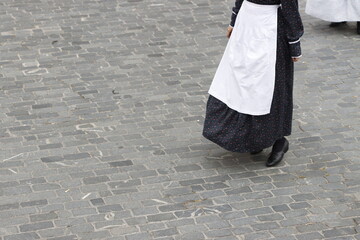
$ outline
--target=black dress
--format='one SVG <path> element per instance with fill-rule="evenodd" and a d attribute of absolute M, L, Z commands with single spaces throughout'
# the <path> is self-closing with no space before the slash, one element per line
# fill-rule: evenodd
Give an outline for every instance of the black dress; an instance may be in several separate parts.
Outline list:
<path fill-rule="evenodd" d="M 276 62 L 275 85 L 270 113 L 262 116 L 254 116 L 240 113 L 230 108 L 221 101 L 210 95 L 207 103 L 206 114 L 203 131 L 203 136 L 229 151 L 238 152 L 252 152 L 272 146 L 276 140 L 291 134 L 293 103 L 293 84 L 294 66 L 291 57 L 301 57 L 300 38 L 303 34 L 303 27 L 300 15 L 298 9 L 298 0 L 247 0 L 255 4 L 268 5 L 281 4 L 278 13 L 277 51 Z M 231 19 L 230 25 L 234 26 L 238 12 L 244 0 L 236 0 Z"/>

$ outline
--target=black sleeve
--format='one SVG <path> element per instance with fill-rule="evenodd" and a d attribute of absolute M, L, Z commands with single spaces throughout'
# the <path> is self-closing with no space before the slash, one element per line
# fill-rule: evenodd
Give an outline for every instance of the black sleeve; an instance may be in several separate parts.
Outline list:
<path fill-rule="evenodd" d="M 298 0 L 281 0 L 281 9 L 287 25 L 287 31 L 286 29 L 288 41 L 290 45 L 290 50 L 292 58 L 293 57 L 299 57 L 301 56 L 301 52 L 300 39 L 304 32 L 304 30 L 301 18 L 298 7 Z"/>
<path fill-rule="evenodd" d="M 232 9 L 232 14 L 231 19 L 230 26 L 234 27 L 237 15 L 239 11 L 244 0 L 237 0 L 235 1 L 235 5 Z"/>

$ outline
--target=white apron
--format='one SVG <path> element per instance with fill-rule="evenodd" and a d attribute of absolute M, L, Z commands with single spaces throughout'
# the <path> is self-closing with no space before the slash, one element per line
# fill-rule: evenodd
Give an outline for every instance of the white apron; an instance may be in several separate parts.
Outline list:
<path fill-rule="evenodd" d="M 325 21 L 333 22 L 352 21 L 360 21 L 360 0 L 308 0 L 306 6 L 306 13 L 314 17 L 321 19 Z"/>
<path fill-rule="evenodd" d="M 209 94 L 220 100 L 230 108 L 238 112 L 251 115 L 267 115 L 270 111 L 275 83 L 275 73 L 277 38 L 277 13 L 279 5 L 260 5 L 244 1 L 238 14 L 234 28 L 209 90 Z"/>

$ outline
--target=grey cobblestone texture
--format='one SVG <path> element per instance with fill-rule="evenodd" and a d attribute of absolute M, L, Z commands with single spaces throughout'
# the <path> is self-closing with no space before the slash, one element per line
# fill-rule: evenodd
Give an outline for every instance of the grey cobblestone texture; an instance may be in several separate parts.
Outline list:
<path fill-rule="evenodd" d="M 302 42 L 304 56 L 296 66 L 294 123 L 290 149 L 281 165 L 270 169 L 263 166 L 270 149 L 258 155 L 230 153 L 202 138 L 201 134 L 208 88 L 226 44 L 225 32 L 234 0 L 177 0 L 75 0 L 69 1 L 47 0 L 1 0 L 0 8 L 0 240 L 30 240 L 37 239 L 60 240 L 93 239 L 116 240 L 245 240 L 260 239 L 293 240 L 326 239 L 360 239 L 360 107 L 360 35 L 355 35 L 355 23 L 349 23 L 337 29 L 329 28 L 327 23 L 304 15 L 305 0 L 300 0 L 306 32 Z"/>

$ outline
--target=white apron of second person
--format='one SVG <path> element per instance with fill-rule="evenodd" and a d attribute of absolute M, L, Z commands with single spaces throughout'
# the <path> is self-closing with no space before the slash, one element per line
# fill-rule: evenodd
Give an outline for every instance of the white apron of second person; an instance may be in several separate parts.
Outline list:
<path fill-rule="evenodd" d="M 325 21 L 333 22 L 354 21 L 360 21 L 360 0 L 307 0 L 306 9 L 306 13 L 314 17 L 321 19 Z"/>
<path fill-rule="evenodd" d="M 275 84 L 275 73 L 277 42 L 277 29 L 278 11 L 279 5 L 260 5 L 244 1 L 237 17 L 234 28 L 209 90 L 209 94 L 226 104 L 230 108 L 240 113 L 252 115 L 256 116 L 269 114 L 272 102 Z"/>

